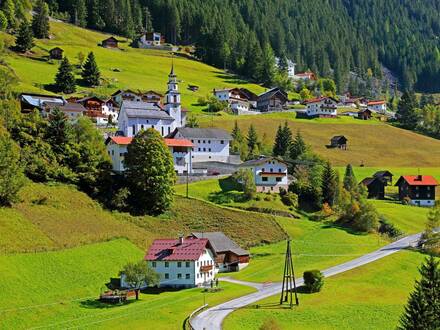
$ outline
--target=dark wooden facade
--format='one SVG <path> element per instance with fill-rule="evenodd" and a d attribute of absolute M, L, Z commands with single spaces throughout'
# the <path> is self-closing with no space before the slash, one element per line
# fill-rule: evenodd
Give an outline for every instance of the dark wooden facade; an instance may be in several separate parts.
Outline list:
<path fill-rule="evenodd" d="M 118 48 L 118 42 L 119 42 L 116 38 L 112 37 L 109 38 L 104 40 L 103 39 L 102 44 L 101 42 L 102 47 L 109 48 Z"/>
<path fill-rule="evenodd" d="M 63 49 L 59 48 L 60 47 L 55 47 L 49 51 L 50 59 L 52 59 L 61 60 L 63 57 Z"/>
<path fill-rule="evenodd" d="M 362 110 L 358 112 L 358 119 L 364 120 L 368 120 L 372 118 L 372 112 L 368 109 L 364 109 L 366 110 Z"/>
<path fill-rule="evenodd" d="M 425 179 L 423 179 L 427 176 L 417 175 L 415 179 L 411 181 L 404 176 L 400 177 L 396 184 L 399 189 L 399 199 L 403 201 L 406 197 L 412 200 L 435 200 L 436 196 L 436 189 L 437 185 L 436 182 L 429 182 Z"/>
<path fill-rule="evenodd" d="M 390 185 L 392 185 L 393 179 L 393 174 L 390 172 L 386 170 L 382 171 L 379 171 L 374 174 L 373 173 L 373 177 L 381 179 L 385 182 Z"/>
<path fill-rule="evenodd" d="M 385 197 L 385 188 L 387 184 L 386 182 L 381 179 L 373 177 L 369 177 L 362 180 L 360 184 L 364 185 L 367 188 L 368 192 L 368 198 L 375 199 L 384 199 Z"/>
<path fill-rule="evenodd" d="M 348 139 L 344 136 L 335 136 L 331 138 L 330 143 L 330 147 L 333 148 L 337 148 L 345 150 L 347 149 L 347 145 Z"/>

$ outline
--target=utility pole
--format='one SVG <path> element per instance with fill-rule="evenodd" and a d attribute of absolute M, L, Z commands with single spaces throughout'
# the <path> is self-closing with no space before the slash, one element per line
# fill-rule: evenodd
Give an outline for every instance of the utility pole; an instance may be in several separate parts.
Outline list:
<path fill-rule="evenodd" d="M 187 162 L 186 184 L 186 197 L 188 200 L 189 196 L 189 162 Z M 190 152 L 190 156 L 191 158 L 191 154 Z"/>
<path fill-rule="evenodd" d="M 295 295 L 295 303 L 298 307 L 299 301 L 297 295 L 296 285 L 295 280 L 292 255 L 291 250 L 291 242 L 290 237 L 287 241 L 287 247 L 285 257 L 284 271 L 282 285 L 282 289 L 280 297 L 280 305 L 288 302 L 291 309 L 293 306 L 293 297 L 292 290 Z"/>

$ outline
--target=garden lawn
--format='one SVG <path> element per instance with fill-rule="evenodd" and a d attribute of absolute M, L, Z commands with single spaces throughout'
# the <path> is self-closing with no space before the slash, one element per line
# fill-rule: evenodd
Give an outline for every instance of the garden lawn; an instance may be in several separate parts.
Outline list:
<path fill-rule="evenodd" d="M 121 306 L 110 306 L 98 303 L 96 299 L 104 285 L 110 278 L 118 275 L 118 271 L 129 261 L 138 261 L 145 253 L 127 240 L 121 239 L 108 242 L 89 245 L 63 251 L 0 256 L 0 272 L 2 276 L 0 283 L 0 327 L 5 329 L 74 328 L 96 327 L 125 329 L 129 328 L 181 329 L 184 319 L 194 310 L 203 304 L 203 295 L 201 289 L 148 293 L 141 294 L 138 302 L 131 300 L 129 304 Z M 221 284 L 223 291 L 216 293 L 206 293 L 206 302 L 213 305 L 235 297 L 253 292 L 254 289 L 231 284 Z"/>
<path fill-rule="evenodd" d="M 288 233 L 292 239 L 292 252 L 294 256 L 294 267 L 297 274 L 309 269 L 324 269 L 355 258 L 375 250 L 388 243 L 387 241 L 377 235 L 371 234 L 366 235 L 360 234 L 353 234 L 343 229 L 317 222 L 313 222 L 305 219 L 295 220 L 287 218 L 278 217 L 277 221 Z M 286 246 L 286 242 L 257 246 L 250 249 L 251 255 L 251 261 L 248 267 L 237 273 L 226 274 L 236 279 L 255 282 L 278 282 L 282 280 L 284 262 Z"/>
<path fill-rule="evenodd" d="M 320 293 L 299 295 L 300 306 L 291 309 L 278 307 L 279 296 L 273 296 L 257 303 L 261 307 L 257 310 L 254 305 L 244 308 L 233 313 L 226 319 L 223 325 L 225 330 L 246 329 L 259 329 L 265 320 L 272 319 L 282 329 L 393 329 L 397 326 L 409 293 L 413 290 L 414 282 L 419 276 L 417 269 L 425 257 L 417 252 L 401 251 L 378 261 L 324 280 L 324 286 Z"/>
<path fill-rule="evenodd" d="M 251 123 L 254 125 L 261 140 L 265 133 L 268 141 L 274 141 L 278 126 L 286 121 L 294 134 L 299 130 L 307 143 L 311 146 L 314 151 L 325 159 L 330 160 L 333 166 L 344 166 L 349 163 L 355 166 L 363 165 L 370 167 L 434 167 L 440 165 L 440 141 L 432 138 L 375 121 L 364 121 L 346 117 L 342 117 L 338 119 L 315 119 L 311 120 L 301 119 L 295 119 L 293 113 L 285 113 L 281 114 L 274 114 L 247 116 L 216 116 L 201 120 L 202 127 L 216 127 L 225 129 L 231 133 L 235 120 L 245 136 Z M 327 148 L 331 138 L 336 135 L 344 135 L 348 140 L 348 150 L 332 149 Z"/>
<path fill-rule="evenodd" d="M 77 27 L 70 24 L 55 22 L 51 22 L 51 33 L 54 37 L 49 40 L 36 40 L 36 46 L 31 50 L 35 53 L 31 56 L 24 56 L 9 52 L 5 57 L 6 62 L 14 71 L 20 80 L 19 91 L 45 93 L 53 83 L 58 66 L 58 61 L 47 61 L 48 51 L 52 48 L 57 46 L 62 48 L 72 64 L 78 64 L 77 56 L 80 51 L 86 55 L 91 51 L 95 52 L 95 57 L 104 79 L 104 84 L 100 87 L 93 90 L 83 86 L 78 86 L 77 94 L 87 94 L 91 92 L 101 96 L 109 96 L 118 89 L 147 90 L 155 90 L 162 93 L 166 93 L 166 85 L 172 62 L 171 53 L 166 51 L 136 49 L 129 47 L 129 41 L 124 38 L 120 37 L 119 49 L 107 49 L 99 46 L 102 40 L 107 39 L 109 35 Z M 262 87 L 254 84 L 250 84 L 220 70 L 197 61 L 188 59 L 177 54 L 174 59 L 175 72 L 181 82 L 180 86 L 183 106 L 201 114 L 203 107 L 196 106 L 198 98 L 211 94 L 214 88 L 233 87 L 238 85 L 248 88 L 257 93 L 264 91 Z M 187 89 L 188 84 L 200 86 L 196 93 Z M 0 34 L 0 38 L 7 39 L 12 39 L 4 34 Z M 80 78 L 79 69 L 76 76 Z"/>

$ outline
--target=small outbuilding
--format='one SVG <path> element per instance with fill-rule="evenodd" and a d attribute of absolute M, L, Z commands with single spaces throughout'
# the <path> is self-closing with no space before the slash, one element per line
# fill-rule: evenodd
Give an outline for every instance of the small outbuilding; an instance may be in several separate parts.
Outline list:
<path fill-rule="evenodd" d="M 49 52 L 50 59 L 61 60 L 63 57 L 64 50 L 59 47 L 54 47 L 56 48 L 52 48 Z"/>
<path fill-rule="evenodd" d="M 102 41 L 101 45 L 105 48 L 118 48 L 118 40 L 112 36 Z"/>
<path fill-rule="evenodd" d="M 344 150 L 348 149 L 347 148 L 347 144 L 348 140 L 345 136 L 335 136 L 331 138 L 330 143 L 330 148 L 338 148 Z"/>
<path fill-rule="evenodd" d="M 372 118 L 372 111 L 368 109 L 362 109 L 364 110 L 360 110 L 357 114 L 358 119 L 364 120 L 368 120 Z"/>
<path fill-rule="evenodd" d="M 366 178 L 360 182 L 360 185 L 364 185 L 367 188 L 368 192 L 368 198 L 377 199 L 384 199 L 385 197 L 385 187 L 388 183 L 386 182 L 380 178 L 376 177 L 368 177 Z"/>
<path fill-rule="evenodd" d="M 382 170 L 384 171 L 379 171 L 374 174 L 373 173 L 373 177 L 378 178 L 382 180 L 388 185 L 392 185 L 393 179 L 393 174 L 390 172 L 386 170 Z"/>

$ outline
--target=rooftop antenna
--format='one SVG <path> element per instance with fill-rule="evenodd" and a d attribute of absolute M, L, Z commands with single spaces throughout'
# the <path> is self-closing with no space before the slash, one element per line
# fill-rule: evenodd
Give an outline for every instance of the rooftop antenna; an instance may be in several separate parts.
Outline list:
<path fill-rule="evenodd" d="M 282 289 L 280 297 L 280 306 L 284 303 L 289 303 L 291 309 L 294 303 L 293 300 L 293 292 L 295 295 L 295 303 L 297 307 L 299 304 L 297 293 L 296 285 L 293 266 L 293 262 L 291 250 L 291 241 L 290 237 L 287 241 L 287 247 L 285 257 L 284 271 L 282 285 Z"/>

